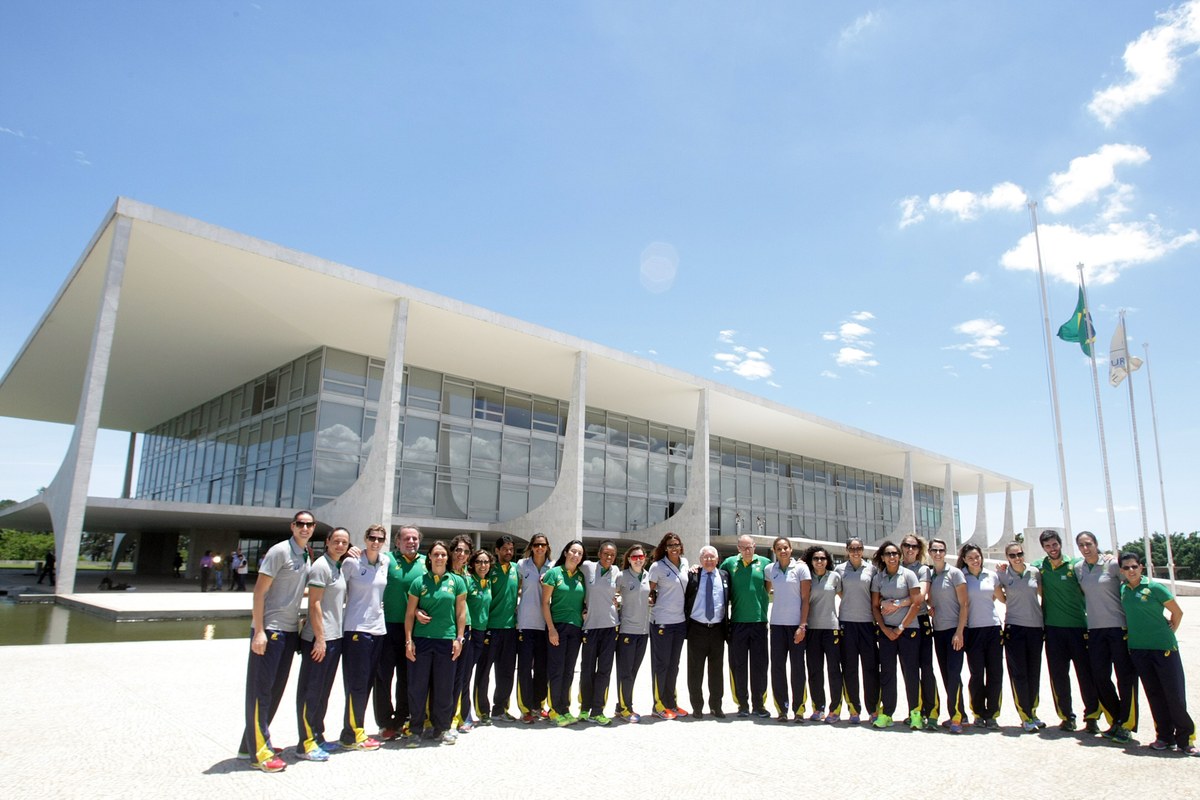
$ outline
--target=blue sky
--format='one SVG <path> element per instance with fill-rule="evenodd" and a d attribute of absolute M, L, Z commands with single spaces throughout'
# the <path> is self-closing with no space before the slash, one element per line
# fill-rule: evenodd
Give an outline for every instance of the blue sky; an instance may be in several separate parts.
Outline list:
<path fill-rule="evenodd" d="M 124 195 L 657 360 L 783 403 L 1035 482 L 1039 525 L 1061 521 L 1028 199 L 1037 200 L 1054 329 L 1074 311 L 1077 262 L 1085 264 L 1103 369 L 1119 309 L 1126 308 L 1132 355 L 1150 341 L 1171 528 L 1200 530 L 1191 488 L 1200 480 L 1200 430 L 1193 408 L 1200 381 L 1193 331 L 1200 230 L 1200 2 L 910 3 L 503 2 L 389 3 L 225 2 L 50 2 L 0 6 L 0 255 L 7 300 L 0 324 L 0 364 L 9 365 L 115 197 Z M 1088 364 L 1075 345 L 1056 343 L 1073 527 L 1108 532 Z M 70 435 L 67 428 L 0 419 L 0 497 L 25 498 L 52 478 Z M 1141 536 L 1127 392 L 1101 386 L 1120 541 Z M 1163 528 L 1144 369 L 1133 377 L 1152 531 Z M 103 438 L 91 491 L 119 493 L 126 438 Z M 991 537 L 999 536 L 1001 503 L 988 500 Z M 964 533 L 974 528 L 974 502 L 963 498 Z M 1024 524 L 1027 500 L 1016 497 L 1015 518 Z"/>

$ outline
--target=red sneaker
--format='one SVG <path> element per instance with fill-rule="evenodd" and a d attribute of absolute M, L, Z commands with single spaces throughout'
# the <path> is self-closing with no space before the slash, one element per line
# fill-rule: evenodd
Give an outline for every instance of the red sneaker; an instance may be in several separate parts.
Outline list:
<path fill-rule="evenodd" d="M 285 770 L 287 765 L 282 759 L 276 756 L 262 761 L 252 761 L 252 766 L 257 769 L 264 772 L 271 773 L 281 772 Z"/>

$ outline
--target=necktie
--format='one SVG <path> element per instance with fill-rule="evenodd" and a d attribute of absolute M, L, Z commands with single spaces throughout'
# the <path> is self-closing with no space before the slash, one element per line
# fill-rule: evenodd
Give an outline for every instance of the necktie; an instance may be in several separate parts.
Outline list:
<path fill-rule="evenodd" d="M 706 618 L 710 623 L 714 619 L 715 609 L 713 592 L 714 588 L 713 583 L 713 571 L 705 572 L 706 576 L 705 610 Z"/>

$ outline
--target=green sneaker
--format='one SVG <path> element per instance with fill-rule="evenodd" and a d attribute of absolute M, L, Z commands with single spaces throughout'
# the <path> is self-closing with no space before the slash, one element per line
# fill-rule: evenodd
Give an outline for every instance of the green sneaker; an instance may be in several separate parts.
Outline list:
<path fill-rule="evenodd" d="M 920 730 L 923 726 L 923 721 L 919 710 L 915 710 L 910 713 L 910 716 L 908 721 L 909 727 L 913 730 Z"/>
<path fill-rule="evenodd" d="M 1114 731 L 1111 740 L 1115 744 L 1121 744 L 1119 745 L 1129 744 L 1132 740 L 1131 734 L 1129 730 L 1122 726 L 1117 726 Z"/>
<path fill-rule="evenodd" d="M 569 713 L 567 714 L 558 715 L 554 721 L 558 727 L 566 727 L 578 721 L 578 719 Z"/>
<path fill-rule="evenodd" d="M 611 718 L 607 717 L 602 713 L 598 713 L 590 716 L 590 720 L 596 724 L 602 726 L 609 726 L 612 722 Z"/>
<path fill-rule="evenodd" d="M 581 711 L 577 718 L 578 722 L 587 722 L 593 719 L 589 711 Z"/>
<path fill-rule="evenodd" d="M 893 720 L 891 716 L 880 713 L 872 724 L 875 728 L 884 729 L 892 726 Z"/>

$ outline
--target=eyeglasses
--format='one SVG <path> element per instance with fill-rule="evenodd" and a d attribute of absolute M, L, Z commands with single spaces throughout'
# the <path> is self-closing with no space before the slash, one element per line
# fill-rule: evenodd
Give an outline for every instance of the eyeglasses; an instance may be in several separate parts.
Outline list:
<path fill-rule="evenodd" d="M 381 543 L 385 541 L 387 537 L 379 536 L 367 536 L 366 538 L 368 542 L 376 542 Z"/>
<path fill-rule="evenodd" d="M 459 547 L 455 547 L 453 550 L 454 553 L 461 553 L 470 554 L 470 548 Z"/>
<path fill-rule="evenodd" d="M 315 527 L 315 521 L 293 521 L 292 525 L 298 527 L 305 527 L 310 528 Z"/>
<path fill-rule="evenodd" d="M 907 543 L 902 543 L 902 547 L 906 549 L 919 549 L 921 545 L 917 544 Z"/>
<path fill-rule="evenodd" d="M 899 557 L 900 553 L 897 551 L 888 551 L 882 554 L 882 558 L 888 558 Z"/>
<path fill-rule="evenodd" d="M 490 565 L 491 563 L 490 559 L 484 558 L 480 558 L 471 563 L 475 565 Z"/>
<path fill-rule="evenodd" d="M 1022 550 L 1017 552 L 1007 554 L 1008 559 L 1012 559 L 1023 558 L 1025 554 Z"/>
<path fill-rule="evenodd" d="M 548 543 L 544 542 L 536 542 L 531 544 L 531 547 L 548 547 Z"/>
<path fill-rule="evenodd" d="M 1124 571 L 1130 571 L 1142 568 L 1140 564 L 1126 564 L 1128 565 L 1123 565 L 1119 568 Z"/>
<path fill-rule="evenodd" d="M 848 547 L 847 550 L 849 552 L 862 552 L 865 550 L 861 545 L 856 547 Z"/>
<path fill-rule="evenodd" d="M 824 556 L 813 556 L 812 559 L 813 562 L 826 562 L 828 559 Z"/>
<path fill-rule="evenodd" d="M 632 561 L 645 560 L 646 556 L 643 554 L 639 554 L 637 555 L 633 555 L 629 556 L 629 560 Z"/>
<path fill-rule="evenodd" d="M 929 553 L 934 554 L 943 554 L 947 552 L 946 548 L 933 548 L 929 548 Z"/>
<path fill-rule="evenodd" d="M 677 549 L 683 546 L 677 542 L 673 542 L 666 545 L 667 549 Z"/>

